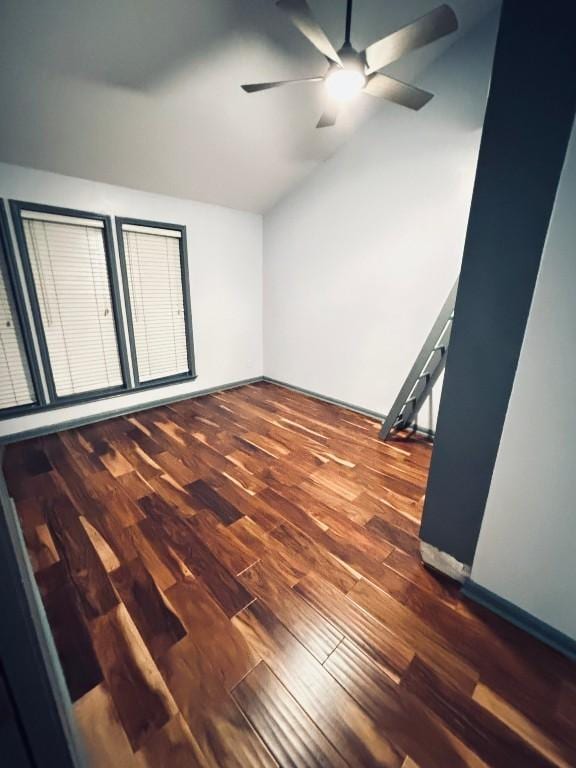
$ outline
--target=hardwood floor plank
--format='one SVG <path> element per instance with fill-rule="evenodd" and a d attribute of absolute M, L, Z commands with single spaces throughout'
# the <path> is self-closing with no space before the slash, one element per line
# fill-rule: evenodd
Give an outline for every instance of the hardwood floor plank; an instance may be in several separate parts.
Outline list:
<path fill-rule="evenodd" d="M 84 483 L 87 491 L 93 498 L 98 499 L 106 495 L 110 495 L 115 493 L 119 487 L 118 478 L 113 476 L 103 467 L 102 471 L 94 471 L 85 473 L 80 470 L 84 479 Z M 76 461 L 78 467 L 80 463 Z"/>
<path fill-rule="evenodd" d="M 253 599 L 252 595 L 225 569 L 204 544 L 187 521 L 179 516 L 176 510 L 168 505 L 158 496 L 154 494 L 140 500 L 139 503 L 155 523 L 159 536 L 163 532 L 171 546 L 195 575 L 201 578 L 228 616 L 232 616 L 250 603 Z"/>
<path fill-rule="evenodd" d="M 369 530 L 374 532 L 386 542 L 412 556 L 418 556 L 420 544 L 419 539 L 405 530 L 385 520 L 378 515 L 368 519 L 365 527 Z"/>
<path fill-rule="evenodd" d="M 574 663 L 537 639 L 482 607 L 464 600 L 462 604 L 467 621 L 458 621 L 458 615 L 453 612 L 446 616 L 442 614 L 436 617 L 445 624 L 442 631 L 446 634 L 458 626 L 461 630 L 453 642 L 457 651 L 477 666 L 481 673 L 482 681 L 496 692 L 504 696 L 512 705 L 531 719 L 542 724 L 556 738 L 563 738 L 576 750 L 576 729 L 567 730 L 554 719 L 561 683 L 573 680 L 575 671 Z"/>
<path fill-rule="evenodd" d="M 274 458 L 279 458 L 288 455 L 291 451 L 283 443 L 275 440 L 266 435 L 255 432 L 248 431 L 243 437 L 243 441 L 249 445 L 257 448 L 262 452 Z"/>
<path fill-rule="evenodd" d="M 145 520 L 141 523 L 128 528 L 127 532 L 147 569 L 151 573 L 158 588 L 163 592 L 175 584 L 180 576 L 181 572 L 167 548 L 164 541 L 155 537 L 155 529 L 151 520 Z"/>
<path fill-rule="evenodd" d="M 205 479 L 217 488 L 219 493 L 241 512 L 243 516 L 248 517 L 256 523 L 260 528 L 266 532 L 271 531 L 283 521 L 283 517 L 276 512 L 259 494 L 253 495 L 249 495 L 245 493 L 238 487 L 225 478 L 212 474 Z"/>
<path fill-rule="evenodd" d="M 134 468 L 128 459 L 127 459 L 118 451 L 109 446 L 108 445 L 108 450 L 99 454 L 100 460 L 113 477 L 117 477 L 131 472 Z"/>
<path fill-rule="evenodd" d="M 266 603 L 268 607 L 292 633 L 312 654 L 321 664 L 335 648 L 344 636 L 305 600 L 282 583 L 281 576 L 275 571 L 273 559 L 265 558 L 243 572 L 239 578 L 251 593 Z"/>
<path fill-rule="evenodd" d="M 160 464 L 155 461 L 155 456 L 162 451 L 159 450 L 148 453 L 143 446 L 141 439 L 136 439 L 136 431 L 128 434 L 118 441 L 118 449 L 130 464 L 133 471 L 137 472 L 146 480 L 159 474 L 166 471 Z M 121 482 L 129 473 L 125 473 L 118 478 Z"/>
<path fill-rule="evenodd" d="M 570 682 L 570 680 L 563 680 L 561 683 L 561 689 L 554 715 L 561 723 L 571 723 L 576 722 L 576 681 Z"/>
<path fill-rule="evenodd" d="M 197 653 L 192 639 L 185 638 L 159 660 L 164 680 L 173 694 L 181 713 L 210 768 L 244 768 L 248 766 L 256 768 L 271 768 L 275 762 L 218 678 L 210 675 L 210 663 L 201 655 Z"/>
<path fill-rule="evenodd" d="M 233 461 L 227 456 L 231 466 L 222 471 L 222 475 L 244 492 L 251 496 L 255 496 L 259 492 L 266 488 L 266 484 L 260 480 L 257 476 L 246 470 L 244 467 Z"/>
<path fill-rule="evenodd" d="M 137 502 L 141 498 L 150 494 L 153 489 L 146 481 L 142 475 L 140 475 L 138 471 L 133 471 L 121 476 L 117 479 L 119 484 L 128 496 L 133 502 Z"/>
<path fill-rule="evenodd" d="M 358 505 L 362 507 L 366 514 L 366 522 L 372 517 L 376 516 L 417 538 L 419 534 L 420 522 L 418 518 L 396 508 L 386 500 L 378 499 L 368 493 L 363 493 L 357 500 Z"/>
<path fill-rule="evenodd" d="M 400 575 L 406 580 L 427 591 L 454 607 L 460 604 L 460 585 L 447 577 L 424 566 L 420 558 L 408 555 L 401 550 L 394 549 L 384 561 L 385 565 Z"/>
<path fill-rule="evenodd" d="M 215 441 L 195 431 L 193 438 L 192 445 L 182 456 L 182 461 L 199 476 L 203 477 L 207 471 L 214 471 L 220 473 L 225 471 L 231 466 L 230 462 L 226 459 L 225 454 L 210 446 Z"/>
<path fill-rule="evenodd" d="M 34 573 L 40 571 L 59 561 L 59 556 L 48 527 L 45 523 L 38 525 L 24 528 L 23 533 Z"/>
<path fill-rule="evenodd" d="M 111 697 L 106 685 L 102 683 L 83 695 L 74 705 L 74 714 L 83 743 L 89 756 L 89 768 L 109 768 L 113 766 L 120 766 L 124 768 L 153 768 L 140 753 L 134 753 L 124 729 L 120 721 Z"/>
<path fill-rule="evenodd" d="M 204 585 L 198 580 L 194 582 L 181 582 L 166 592 L 167 597 L 187 631 L 187 639 L 181 644 L 189 650 L 205 679 L 201 684 L 214 687 L 214 693 L 230 692 L 245 675 L 253 669 L 261 658 L 255 654 L 218 604 L 211 596 Z"/>
<path fill-rule="evenodd" d="M 374 722 L 314 658 L 274 616 L 263 604 L 257 601 L 233 618 L 234 625 L 243 633 L 249 645 L 267 664 L 285 687 L 346 761 L 351 765 L 360 765 L 366 768 L 381 766 L 388 768 L 399 768 L 404 758 L 392 745 Z"/>
<path fill-rule="evenodd" d="M 160 495 L 166 501 L 177 509 L 184 515 L 188 517 L 193 517 L 198 510 L 198 504 L 195 504 L 188 491 L 182 486 L 169 474 L 162 474 L 149 478 L 148 483 L 151 489 Z"/>
<path fill-rule="evenodd" d="M 69 453 L 73 456 L 76 464 L 83 473 L 87 475 L 94 473 L 105 473 L 105 468 L 97 455 L 92 451 L 88 442 L 82 438 L 81 430 L 70 430 L 58 433 L 58 437 L 61 442 Z"/>
<path fill-rule="evenodd" d="M 344 566 L 338 559 L 327 553 L 315 542 L 303 532 L 288 523 L 283 523 L 273 530 L 270 535 L 295 557 L 301 562 L 305 571 L 313 570 L 344 593 L 350 591 L 357 582 L 359 577 L 349 569 Z"/>
<path fill-rule="evenodd" d="M 217 560 L 234 576 L 240 573 L 256 563 L 259 557 L 242 544 L 240 540 L 233 535 L 232 527 L 227 527 L 217 524 L 211 514 L 206 512 L 198 512 L 190 523 L 204 544 L 208 547 Z"/>
<path fill-rule="evenodd" d="M 80 516 L 79 519 L 84 529 L 105 569 L 108 573 L 120 567 L 120 561 L 112 549 L 104 538 L 97 529 L 93 527 L 89 521 L 84 516 Z"/>
<path fill-rule="evenodd" d="M 25 458 L 24 469 L 28 476 L 33 476 L 46 473 L 52 471 L 52 464 L 42 449 L 31 448 L 25 452 Z"/>
<path fill-rule="evenodd" d="M 36 502 L 43 500 L 50 500 L 61 494 L 62 490 L 57 480 L 57 476 L 54 471 L 33 476 L 20 476 L 9 471 L 6 471 L 7 484 L 10 496 L 18 503 L 27 500 L 32 500 Z"/>
<path fill-rule="evenodd" d="M 80 609 L 76 592 L 71 584 L 66 583 L 61 586 L 47 590 L 42 598 L 72 702 L 76 701 L 102 682 L 103 678 L 101 668 L 93 648 L 92 641 Z"/>
<path fill-rule="evenodd" d="M 308 534 L 338 557 L 354 567 L 363 568 L 370 571 L 389 555 L 393 549 L 392 545 L 384 543 L 368 532 L 365 528 L 310 494 L 305 482 L 298 488 L 293 487 L 284 493 L 290 500 L 285 508 L 287 512 L 283 514 L 287 520 Z M 312 519 L 302 519 L 301 514 Z"/>
<path fill-rule="evenodd" d="M 484 764 L 412 695 L 407 695 L 392 679 L 388 671 L 376 664 L 350 641 L 346 640 L 332 653 L 324 666 L 374 720 L 400 750 L 409 753 L 426 768 L 462 768 Z"/>
<path fill-rule="evenodd" d="M 309 575 L 300 581 L 293 589 L 334 624 L 344 636 L 355 642 L 359 647 L 378 662 L 394 673 L 401 674 L 407 669 L 414 656 L 414 651 L 410 646 L 388 630 L 386 626 L 374 619 L 371 615 L 360 608 L 327 582 L 315 575 Z"/>
<path fill-rule="evenodd" d="M 50 532 L 60 558 L 64 564 L 71 580 L 75 586 L 84 612 L 87 618 L 93 618 L 105 614 L 119 603 L 105 569 L 96 552 L 79 518 L 77 511 L 70 500 L 63 496 L 46 505 L 46 515 Z"/>
<path fill-rule="evenodd" d="M 417 476 L 411 474 L 407 469 L 405 464 L 401 465 L 403 471 L 398 472 L 393 462 L 388 461 L 377 468 L 360 465 L 353 471 L 359 484 L 368 492 L 379 494 L 383 488 L 400 497 L 417 502 L 421 499 L 425 491 L 426 483 L 419 480 Z"/>
<path fill-rule="evenodd" d="M 421 659 L 415 659 L 402 679 L 401 686 L 425 703 L 426 706 L 436 713 L 451 730 L 489 765 L 495 768 L 508 768 L 512 765 L 519 765 L 537 768 L 549 767 L 551 762 L 525 742 L 520 736 L 470 698 L 463 695 L 432 670 Z"/>
<path fill-rule="evenodd" d="M 472 699 L 518 734 L 537 751 L 550 761 L 553 765 L 565 768 L 576 765 L 576 751 L 560 740 L 554 741 L 528 719 L 497 694 L 481 683 L 479 683 L 474 690 Z"/>
<path fill-rule="evenodd" d="M 197 480 L 185 488 L 192 497 L 200 504 L 208 509 L 215 514 L 218 519 L 225 525 L 229 525 L 242 517 L 241 513 L 231 504 L 215 490 L 202 480 Z"/>
<path fill-rule="evenodd" d="M 426 623 L 413 614 L 407 607 L 365 580 L 361 580 L 348 594 L 349 599 L 366 610 L 369 614 L 387 627 L 389 631 L 406 643 L 433 667 L 441 671 L 444 677 L 465 694 L 471 695 L 478 680 L 479 674 L 477 669 L 468 663 L 452 650 L 449 644 Z"/>
<path fill-rule="evenodd" d="M 39 590 L 43 600 L 53 591 L 57 589 L 71 584 L 70 579 L 67 573 L 66 568 L 62 561 L 58 560 L 57 562 L 35 573 L 35 579 Z"/>
<path fill-rule="evenodd" d="M 144 760 L 146 765 L 152 768 L 163 766 L 167 768 L 206 768 L 209 764 L 204 757 L 199 745 L 182 716 L 178 713 L 164 726 L 147 737 L 137 755 Z"/>
<path fill-rule="evenodd" d="M 162 410 L 157 408 L 153 408 L 140 412 L 135 416 L 128 419 L 136 431 L 128 431 L 127 436 L 137 444 L 141 451 L 154 459 L 164 452 L 169 452 L 177 448 L 181 448 L 181 444 L 177 443 L 159 427 L 158 422 L 163 421 Z"/>
<path fill-rule="evenodd" d="M 328 489 L 331 494 L 335 494 L 349 501 L 354 501 L 362 492 L 363 488 L 350 477 L 344 475 L 345 468 L 332 462 L 325 465 L 311 474 L 309 479 L 314 483 Z"/>
<path fill-rule="evenodd" d="M 186 635 L 186 630 L 159 589 L 140 559 L 136 559 L 116 569 L 110 576 L 121 598 L 140 633 L 151 655 L 155 659 Z"/>
<path fill-rule="evenodd" d="M 105 510 L 104 518 L 109 521 L 109 527 L 113 527 L 115 524 L 121 528 L 126 528 L 142 521 L 145 517 L 133 499 L 117 484 L 116 488 L 112 491 L 101 494 L 99 498 Z M 122 478 L 129 476 L 125 475 Z"/>
<path fill-rule="evenodd" d="M 39 498 L 22 499 L 16 502 L 16 506 L 23 532 L 25 536 L 29 535 L 35 546 L 37 545 L 35 538 L 37 526 L 46 525 L 46 519 L 45 508 L 46 510 L 45 498 L 37 497 Z M 61 491 L 57 491 L 51 498 L 61 495 Z"/>
<path fill-rule="evenodd" d="M 268 489 L 260 494 L 260 498 L 265 502 L 284 520 L 292 524 L 301 530 L 307 533 L 313 538 L 322 530 L 326 530 L 327 525 L 319 525 L 308 506 L 306 511 L 288 498 L 278 493 L 271 489 Z"/>
<path fill-rule="evenodd" d="M 193 471 L 172 452 L 165 451 L 154 455 L 154 461 L 161 466 L 162 470 L 161 474 L 167 474 L 174 479 L 177 484 L 184 488 L 190 483 L 194 483 L 197 479 L 197 473 Z"/>
<path fill-rule="evenodd" d="M 177 711 L 173 698 L 158 670 L 137 629 L 124 606 L 120 605 L 91 623 L 91 632 L 96 653 L 121 722 L 134 752 L 140 747 L 149 734 L 166 724 Z"/>
<path fill-rule="evenodd" d="M 291 587 L 299 581 L 309 570 L 295 558 L 285 555 L 279 547 L 274 547 L 275 540 L 270 538 L 250 517 L 244 517 L 229 527 L 230 534 L 255 556 L 257 560 L 264 558 L 270 553 L 273 557 L 275 569 L 279 574 L 282 582 Z"/>
<path fill-rule="evenodd" d="M 265 664 L 261 662 L 255 669 L 244 678 L 234 690 L 233 697 L 270 751 L 280 766 L 299 768 L 319 768 L 327 765 L 342 768 L 348 765 L 302 708 Z"/>

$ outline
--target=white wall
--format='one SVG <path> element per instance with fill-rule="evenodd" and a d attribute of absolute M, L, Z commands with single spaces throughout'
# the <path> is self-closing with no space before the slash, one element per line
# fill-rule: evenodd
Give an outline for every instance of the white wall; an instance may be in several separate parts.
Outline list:
<path fill-rule="evenodd" d="M 576 218 L 573 211 L 576 194 L 576 130 L 575 126 L 564 165 L 507 413 L 472 571 L 473 580 L 576 640 L 576 559 L 574 551 L 576 540 L 576 407 L 574 396 L 576 377 Z"/>
<path fill-rule="evenodd" d="M 474 177 L 497 23 L 496 14 L 449 50 L 418 84 L 437 95 L 419 114 L 387 103 L 339 152 L 264 217 L 264 371 L 267 376 L 381 413 L 389 410 L 459 271 Z M 422 410 L 420 424 L 427 425 L 429 415 Z"/>
<path fill-rule="evenodd" d="M 156 398 L 166 398 L 262 375 L 262 216 L 207 204 L 152 194 L 0 163 L 0 198 L 22 200 L 107 214 L 183 224 L 187 229 L 193 324 L 197 377 L 196 381 L 133 394 L 120 395 L 86 405 L 77 405 L 11 419 L 0 422 L 0 436 L 41 426 L 136 405 Z"/>

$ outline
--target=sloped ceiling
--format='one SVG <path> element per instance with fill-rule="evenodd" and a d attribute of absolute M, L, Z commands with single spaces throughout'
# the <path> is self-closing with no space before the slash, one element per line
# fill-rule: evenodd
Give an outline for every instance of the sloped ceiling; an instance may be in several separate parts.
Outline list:
<path fill-rule="evenodd" d="M 314 129 L 323 106 L 323 87 L 310 84 L 247 96 L 240 88 L 242 82 L 296 78 L 325 72 L 326 62 L 275 7 L 274 0 L 5 0 L 0 0 L 0 160 L 55 172 L 257 212 L 266 210 L 339 147 L 375 110 L 402 108 L 362 95 L 334 129 Z M 359 49 L 437 6 L 439 0 L 355 0 L 352 41 Z M 386 71 L 417 84 L 419 73 L 498 4 L 496 0 L 452 0 L 461 24 L 459 32 L 401 60 Z M 309 0 L 311 7 L 337 47 L 342 43 L 345 0 Z"/>

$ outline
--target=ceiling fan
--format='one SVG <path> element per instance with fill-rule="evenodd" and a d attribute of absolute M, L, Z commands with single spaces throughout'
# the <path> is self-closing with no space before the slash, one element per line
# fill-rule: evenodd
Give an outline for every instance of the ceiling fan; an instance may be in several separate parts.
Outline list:
<path fill-rule="evenodd" d="M 351 99 L 361 92 L 378 97 L 382 97 L 406 107 L 417 110 L 424 106 L 434 95 L 378 71 L 406 53 L 426 45 L 456 30 L 458 26 L 457 18 L 451 7 L 444 4 L 418 19 L 372 44 L 362 51 L 355 50 L 350 41 L 352 14 L 352 0 L 347 0 L 345 38 L 343 46 L 337 51 L 313 16 L 306 0 L 278 0 L 277 6 L 287 14 L 293 24 L 328 60 L 329 66 L 324 75 L 293 80 L 241 85 L 244 91 L 251 93 L 291 84 L 309 82 L 323 82 L 331 101 L 317 124 L 317 128 L 333 126 L 337 120 L 340 103 Z"/>

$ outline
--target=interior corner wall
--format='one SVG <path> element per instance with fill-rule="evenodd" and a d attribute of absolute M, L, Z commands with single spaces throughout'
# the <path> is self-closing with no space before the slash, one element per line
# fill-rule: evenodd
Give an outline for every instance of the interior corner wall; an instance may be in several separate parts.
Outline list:
<path fill-rule="evenodd" d="M 474 179 L 498 17 L 494 14 L 446 52 L 417 84 L 435 93 L 435 98 L 419 113 L 386 103 L 338 152 L 286 198 L 264 216 L 264 372 L 266 376 L 380 413 L 388 412 L 459 272 Z M 422 427 L 433 426 L 438 394 L 420 414 L 419 422 Z"/>
<path fill-rule="evenodd" d="M 574 216 L 574 201 L 576 197 L 576 129 L 574 125 L 557 193 L 495 465 L 472 570 L 473 581 L 576 640 L 576 559 L 574 555 L 576 536 L 576 475 L 574 471 L 576 452 L 576 408 L 572 390 L 576 379 L 576 304 L 573 297 L 576 280 L 576 220 Z"/>
<path fill-rule="evenodd" d="M 141 404 L 222 386 L 235 382 L 263 376 L 262 333 L 262 216 L 189 200 L 158 195 L 76 178 L 0 163 L 0 198 L 20 200 L 105 214 L 186 225 L 187 233 L 192 314 L 197 378 L 193 381 L 119 395 L 85 404 L 79 404 L 24 415 L 0 421 L 0 438 L 15 433 L 58 424 L 64 421 L 96 417 L 125 408 L 137 408 Z"/>

